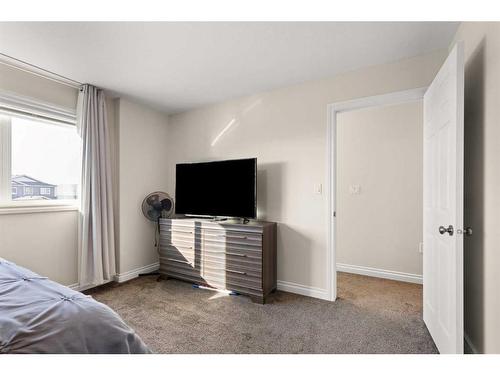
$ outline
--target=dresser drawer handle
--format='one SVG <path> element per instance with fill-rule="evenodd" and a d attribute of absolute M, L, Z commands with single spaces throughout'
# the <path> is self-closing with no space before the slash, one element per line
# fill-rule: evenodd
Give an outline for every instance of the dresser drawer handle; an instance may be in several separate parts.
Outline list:
<path fill-rule="evenodd" d="M 169 245 L 177 249 L 178 248 L 183 249 L 187 249 L 191 250 L 194 248 L 191 246 L 187 246 L 179 245 L 172 243 Z"/>
<path fill-rule="evenodd" d="M 234 253 L 230 252 L 226 252 L 226 255 L 236 256 L 243 257 L 247 257 L 247 255 L 245 254 Z"/>
<path fill-rule="evenodd" d="M 248 236 L 244 236 L 230 235 L 217 235 L 217 237 L 226 238 L 244 239 L 249 239 Z"/>
<path fill-rule="evenodd" d="M 244 275 L 248 274 L 246 272 L 233 270 L 227 269 L 226 271 L 231 273 L 242 274 L 240 275 Z"/>
<path fill-rule="evenodd" d="M 179 262 L 177 263 L 192 264 L 188 261 L 185 261 L 171 258 L 167 258 L 168 261 Z"/>

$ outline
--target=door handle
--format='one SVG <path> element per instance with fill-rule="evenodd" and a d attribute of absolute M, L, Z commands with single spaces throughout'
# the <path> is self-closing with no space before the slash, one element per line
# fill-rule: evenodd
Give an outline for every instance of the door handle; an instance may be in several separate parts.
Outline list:
<path fill-rule="evenodd" d="M 443 227 L 445 226 L 440 226 L 439 229 L 439 233 L 443 235 L 443 234 L 447 233 L 451 236 L 453 235 L 454 231 L 454 229 L 452 225 L 449 225 L 448 228 Z"/>

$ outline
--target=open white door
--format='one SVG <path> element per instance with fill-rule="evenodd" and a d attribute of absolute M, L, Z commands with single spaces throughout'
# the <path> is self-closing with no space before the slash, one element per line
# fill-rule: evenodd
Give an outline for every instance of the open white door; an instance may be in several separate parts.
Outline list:
<path fill-rule="evenodd" d="M 451 52 L 424 96 L 424 210 L 423 219 L 424 237 L 423 266 L 423 315 L 425 323 L 437 346 L 440 353 L 463 353 L 463 162 L 464 134 L 463 116 L 464 106 L 464 70 L 463 43 L 458 43 Z"/>

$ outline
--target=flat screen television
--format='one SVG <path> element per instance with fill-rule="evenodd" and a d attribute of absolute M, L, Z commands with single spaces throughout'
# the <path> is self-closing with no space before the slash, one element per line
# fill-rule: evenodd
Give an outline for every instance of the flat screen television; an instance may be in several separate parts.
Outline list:
<path fill-rule="evenodd" d="M 177 214 L 201 216 L 237 217 L 242 218 L 256 218 L 257 158 L 217 161 L 209 162 L 176 164 L 176 182 L 175 195 L 176 199 L 175 210 Z"/>

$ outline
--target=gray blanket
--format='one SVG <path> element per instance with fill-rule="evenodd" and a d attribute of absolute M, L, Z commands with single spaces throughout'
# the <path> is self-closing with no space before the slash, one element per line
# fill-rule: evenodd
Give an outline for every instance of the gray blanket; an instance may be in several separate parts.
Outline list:
<path fill-rule="evenodd" d="M 110 308 L 81 293 L 61 285 L 26 269 L 0 258 L 0 353 L 150 353 L 150 351 L 134 331 Z"/>

